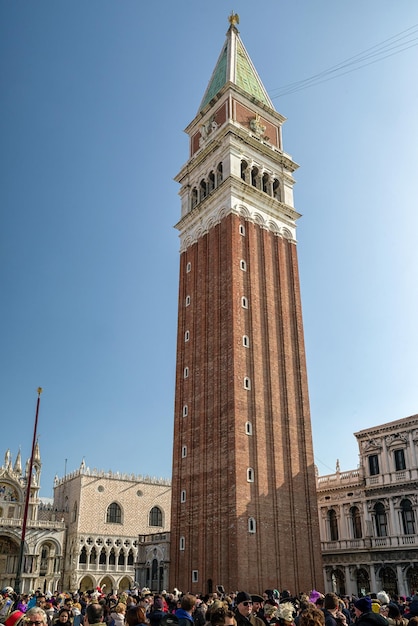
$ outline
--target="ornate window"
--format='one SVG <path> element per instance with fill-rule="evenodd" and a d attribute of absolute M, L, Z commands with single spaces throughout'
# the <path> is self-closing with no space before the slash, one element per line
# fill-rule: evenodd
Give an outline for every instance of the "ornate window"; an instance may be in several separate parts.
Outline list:
<path fill-rule="evenodd" d="M 160 508 L 156 506 L 154 506 L 151 510 L 149 516 L 149 526 L 163 527 L 163 519 L 162 512 Z"/>
<path fill-rule="evenodd" d="M 369 466 L 369 470 L 370 476 L 374 476 L 379 474 L 380 473 L 379 468 L 379 462 L 378 455 L 374 454 L 368 457 Z"/>
<path fill-rule="evenodd" d="M 248 163 L 244 160 L 242 160 L 241 163 L 241 179 L 244 181 L 248 182 Z"/>
<path fill-rule="evenodd" d="M 251 534 L 255 534 L 256 532 L 256 522 L 255 518 L 251 517 L 248 520 L 248 532 Z"/>
<path fill-rule="evenodd" d="M 108 523 L 112 523 L 121 524 L 122 522 L 122 511 L 120 506 L 116 502 L 112 502 L 109 506 L 107 510 L 106 521 Z"/>
<path fill-rule="evenodd" d="M 394 458 L 395 470 L 397 471 L 401 471 L 406 469 L 406 467 L 404 449 L 396 449 L 398 450 L 394 450 Z"/>
<path fill-rule="evenodd" d="M 79 557 L 79 563 L 82 564 L 86 564 L 87 562 L 87 551 L 85 546 L 84 545 L 80 552 Z"/>
<path fill-rule="evenodd" d="M 273 183 L 273 197 L 279 201 L 281 201 L 281 192 L 280 183 L 278 179 L 275 179 Z"/>
<path fill-rule="evenodd" d="M 404 499 L 401 503 L 401 516 L 403 533 L 406 535 L 415 535 L 415 520 L 414 513 L 410 499 Z"/>
<path fill-rule="evenodd" d="M 330 540 L 333 541 L 338 541 L 339 537 L 338 530 L 338 522 L 336 513 L 334 509 L 332 509 L 328 511 L 328 520 L 329 524 Z"/>
<path fill-rule="evenodd" d="M 248 421 L 245 424 L 245 433 L 248 435 L 252 435 L 253 431 L 252 427 L 252 423 Z"/>
<path fill-rule="evenodd" d="M 252 468 L 247 468 L 247 482 L 254 482 L 254 469 Z"/>
<path fill-rule="evenodd" d="M 375 519 L 376 537 L 386 537 L 388 533 L 387 524 L 387 516 L 384 507 L 382 503 L 378 502 L 374 507 Z"/>
<path fill-rule="evenodd" d="M 89 563 L 92 564 L 96 564 L 97 560 L 97 556 L 96 549 L 94 546 L 91 550 L 89 559 Z"/>
<path fill-rule="evenodd" d="M 193 188 L 191 194 L 191 208 L 193 209 L 198 203 L 198 192 L 196 188 Z"/>
<path fill-rule="evenodd" d="M 221 161 L 218 165 L 217 170 L 217 180 L 218 186 L 223 180 L 223 165 Z"/>
<path fill-rule="evenodd" d="M 244 380 L 244 389 L 249 390 L 251 389 L 251 381 L 249 377 L 245 377 Z"/>
<path fill-rule="evenodd" d="M 262 188 L 263 192 L 271 195 L 270 192 L 270 178 L 268 174 L 266 173 L 264 173 L 262 177 Z"/>
<path fill-rule="evenodd" d="M 106 551 L 104 547 L 103 547 L 100 552 L 99 559 L 99 565 L 106 565 Z"/>
<path fill-rule="evenodd" d="M 248 298 L 244 296 L 241 299 L 241 306 L 246 309 L 248 309 Z"/>
<path fill-rule="evenodd" d="M 208 185 L 209 193 L 215 189 L 215 175 L 213 171 L 211 171 L 209 175 L 208 181 Z"/>
<path fill-rule="evenodd" d="M 350 510 L 350 515 L 352 523 L 353 535 L 354 539 L 358 539 L 362 538 L 362 532 L 361 515 L 359 510 L 357 506 L 353 506 Z"/>
<path fill-rule="evenodd" d="M 246 335 L 244 335 L 242 341 L 243 339 L 243 346 L 247 348 L 249 347 L 249 337 Z"/>

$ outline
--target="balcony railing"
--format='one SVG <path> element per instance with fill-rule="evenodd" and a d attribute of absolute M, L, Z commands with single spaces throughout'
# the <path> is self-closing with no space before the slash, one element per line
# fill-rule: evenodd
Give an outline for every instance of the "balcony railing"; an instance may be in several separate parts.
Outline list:
<path fill-rule="evenodd" d="M 134 565 L 113 565 L 99 564 L 79 563 L 77 567 L 78 570 L 96 572 L 100 571 L 101 572 L 107 572 L 130 573 L 134 573 Z"/>
<path fill-rule="evenodd" d="M 344 539 L 336 541 L 325 541 L 321 542 L 321 547 L 323 552 L 333 552 L 357 550 L 369 550 L 385 548 L 401 548 L 407 545 L 418 545 L 418 539 L 417 535 L 401 535 L 399 536 L 375 537 L 367 537 L 359 539 Z"/>
<path fill-rule="evenodd" d="M 317 485 L 318 489 L 330 487 L 334 487 L 338 485 L 360 484 L 362 479 L 359 468 L 351 471 L 339 472 L 333 474 L 317 477 Z"/>
<path fill-rule="evenodd" d="M 65 522 L 57 521 L 31 520 L 27 520 L 27 528 L 41 528 L 48 529 L 65 530 L 66 526 Z M 4 526 L 16 528 L 22 527 L 22 519 L 18 519 L 0 518 L 0 527 Z"/>

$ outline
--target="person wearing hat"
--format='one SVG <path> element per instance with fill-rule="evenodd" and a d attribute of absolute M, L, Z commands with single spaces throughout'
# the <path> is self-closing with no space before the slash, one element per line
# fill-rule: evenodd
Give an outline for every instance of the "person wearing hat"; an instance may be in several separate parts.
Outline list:
<path fill-rule="evenodd" d="M 151 626 L 158 626 L 165 615 L 163 598 L 159 595 L 155 595 L 153 604 L 149 613 L 148 618 Z"/>
<path fill-rule="evenodd" d="M 252 608 L 252 612 L 251 616 L 254 616 L 261 620 L 267 625 L 268 623 L 264 616 L 264 608 L 263 610 L 264 602 L 264 598 L 260 595 L 255 594 L 251 594 L 251 598 L 253 603 Z"/>
<path fill-rule="evenodd" d="M 253 607 L 253 603 L 251 595 L 244 591 L 240 591 L 236 597 L 236 608 L 235 615 L 237 626 L 265 626 L 263 621 L 255 615 L 252 615 Z"/>
<path fill-rule="evenodd" d="M 372 602 L 371 598 L 366 596 L 358 599 L 354 604 L 354 611 L 356 618 L 356 626 L 388 626 L 388 620 L 380 614 L 376 613 L 372 610 Z"/>
<path fill-rule="evenodd" d="M 14 610 L 16 611 L 11 612 L 7 618 L 4 622 L 4 626 L 20 626 L 23 624 L 23 620 L 25 617 L 25 613 L 19 610 Z"/>

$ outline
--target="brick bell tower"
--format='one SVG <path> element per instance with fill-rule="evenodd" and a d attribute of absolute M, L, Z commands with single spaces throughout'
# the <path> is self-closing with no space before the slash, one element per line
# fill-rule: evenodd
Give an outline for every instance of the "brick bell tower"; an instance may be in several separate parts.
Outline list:
<path fill-rule="evenodd" d="M 232 13 L 225 42 L 197 114 L 186 130 L 190 138 L 190 157 L 176 178 L 181 186 L 181 218 L 177 225 L 181 243 L 176 378 L 171 529 L 170 584 L 184 591 L 209 593 L 221 584 L 227 592 L 243 589 L 256 594 L 267 588 L 288 589 L 293 593 L 323 587 L 317 503 L 296 245 L 296 221 L 300 216 L 293 207 L 293 173 L 298 166 L 283 149 L 281 128 L 285 118 L 276 111 L 238 34 L 238 16 Z"/>

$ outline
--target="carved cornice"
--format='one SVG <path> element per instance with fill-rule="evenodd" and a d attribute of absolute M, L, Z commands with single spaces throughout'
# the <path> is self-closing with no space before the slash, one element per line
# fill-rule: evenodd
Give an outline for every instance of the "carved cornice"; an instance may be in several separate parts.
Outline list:
<path fill-rule="evenodd" d="M 370 438 L 367 440 L 361 442 L 361 446 L 362 452 L 364 452 L 377 451 L 382 449 L 382 438 L 380 437 L 376 437 L 374 438 Z"/>
<path fill-rule="evenodd" d="M 221 183 L 212 194 L 199 203 L 194 209 L 185 215 L 175 226 L 180 232 L 181 243 L 180 250 L 184 251 L 228 215 L 233 214 L 241 216 L 248 221 L 255 223 L 262 228 L 296 243 L 296 230 L 295 221 L 300 215 L 293 208 L 279 201 L 248 185 L 240 179 L 230 176 Z M 236 202 L 239 197 L 243 198 L 243 202 Z"/>
<path fill-rule="evenodd" d="M 409 480 L 405 480 L 405 482 L 403 485 L 398 483 L 391 485 L 392 484 L 378 486 L 371 488 L 366 488 L 364 492 L 366 497 L 370 498 L 373 497 L 377 498 L 384 493 L 385 495 L 397 493 L 398 494 L 402 494 L 410 492 L 414 490 L 418 490 L 418 482 Z"/>
<path fill-rule="evenodd" d="M 394 445 L 400 444 L 407 445 L 408 441 L 408 433 L 404 432 L 400 432 L 402 433 L 393 433 L 385 436 L 385 442 L 387 447 L 390 447 Z"/>
<path fill-rule="evenodd" d="M 358 440 L 370 439 L 377 436 L 382 436 L 386 433 L 388 433 L 402 429 L 403 430 L 408 430 L 414 429 L 414 435 L 418 440 L 418 414 L 416 414 L 405 418 L 367 429 L 353 433 Z"/>

